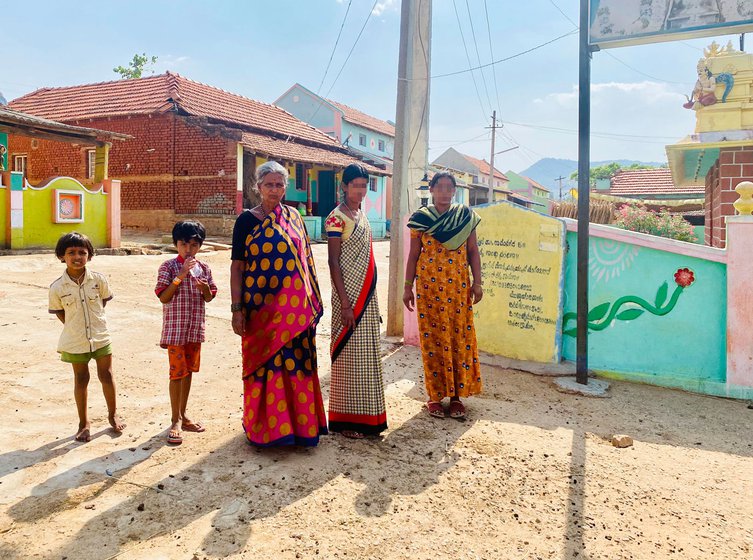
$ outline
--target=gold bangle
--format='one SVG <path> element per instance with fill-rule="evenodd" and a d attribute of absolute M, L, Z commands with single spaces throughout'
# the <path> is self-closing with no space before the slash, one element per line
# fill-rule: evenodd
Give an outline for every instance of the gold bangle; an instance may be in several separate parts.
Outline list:
<path fill-rule="evenodd" d="M 182 279 L 178 277 L 176 277 L 172 280 L 172 284 L 177 286 L 181 284 L 182 283 Z"/>
<path fill-rule="evenodd" d="M 404 283 L 404 286 L 407 287 L 412 287 L 413 285 L 413 281 L 408 281 L 407 279 Z"/>

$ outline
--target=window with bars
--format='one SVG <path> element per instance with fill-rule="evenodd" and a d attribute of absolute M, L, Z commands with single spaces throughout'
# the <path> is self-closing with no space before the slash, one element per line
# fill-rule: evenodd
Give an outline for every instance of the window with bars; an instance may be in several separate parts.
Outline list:
<path fill-rule="evenodd" d="M 86 178 L 90 179 L 94 178 L 95 174 L 96 162 L 96 152 L 94 149 L 86 150 Z"/>
<path fill-rule="evenodd" d="M 306 188 L 304 179 L 304 175 L 306 172 L 304 164 L 295 164 L 295 186 L 296 190 L 300 191 L 304 191 Z"/>
<path fill-rule="evenodd" d="M 13 159 L 13 170 L 22 173 L 26 175 L 28 156 L 25 154 L 21 155 L 15 155 Z"/>
<path fill-rule="evenodd" d="M 366 146 L 367 144 L 367 139 L 365 134 L 359 134 L 359 145 L 362 146 Z"/>
<path fill-rule="evenodd" d="M 369 187 L 370 191 L 375 192 L 377 191 L 377 178 L 375 177 L 370 177 L 369 182 Z"/>
<path fill-rule="evenodd" d="M 384 140 L 378 140 L 378 150 L 382 152 L 386 151 L 385 150 L 385 144 Z"/>

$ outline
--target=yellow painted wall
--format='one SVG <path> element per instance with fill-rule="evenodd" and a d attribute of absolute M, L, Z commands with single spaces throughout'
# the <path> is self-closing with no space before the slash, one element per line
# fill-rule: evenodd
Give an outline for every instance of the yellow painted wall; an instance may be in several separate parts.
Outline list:
<path fill-rule="evenodd" d="M 95 247 L 107 247 L 107 195 L 100 193 L 92 193 L 86 190 L 76 179 L 64 178 L 53 179 L 45 188 L 39 190 L 28 188 L 24 190 L 24 218 L 23 241 L 24 247 L 54 247 L 59 237 L 65 233 L 72 231 L 77 231 L 88 236 Z M 54 223 L 54 193 L 56 189 L 71 191 L 84 191 L 84 222 L 74 223 Z"/>
<path fill-rule="evenodd" d="M 504 202 L 475 208 L 482 219 L 476 231 L 481 255 L 484 289 L 484 299 L 474 307 L 474 318 L 479 348 L 483 351 L 516 359 L 557 364 L 561 357 L 561 318 L 563 286 L 565 228 L 562 221 Z"/>

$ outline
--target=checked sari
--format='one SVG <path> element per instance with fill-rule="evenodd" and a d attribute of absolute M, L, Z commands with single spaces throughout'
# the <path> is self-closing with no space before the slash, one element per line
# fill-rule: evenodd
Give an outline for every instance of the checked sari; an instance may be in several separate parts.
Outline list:
<path fill-rule="evenodd" d="M 482 386 L 470 291 L 471 286 L 466 241 L 480 221 L 480 217 L 468 207 L 454 204 L 442 215 L 432 206 L 422 208 L 413 214 L 408 223 L 412 239 L 420 239 L 421 251 L 417 262 L 416 279 L 416 308 L 426 390 L 430 401 L 439 402 L 446 397 L 465 397 L 481 393 Z"/>
<path fill-rule="evenodd" d="M 246 263 L 243 277 L 242 302 L 246 316 L 246 331 L 242 338 L 244 399 L 243 426 L 249 443 L 258 446 L 300 445 L 315 446 L 320 436 L 328 432 L 317 372 L 315 328 L 322 313 L 322 305 L 310 246 L 303 222 L 298 212 L 282 204 L 263 219 L 246 237 Z"/>
<path fill-rule="evenodd" d="M 335 432 L 350 430 L 369 435 L 379 434 L 387 428 L 380 340 L 380 318 L 376 290 L 377 272 L 374 257 L 370 225 L 366 216 L 362 215 L 347 238 L 343 238 L 340 257 L 340 267 L 348 298 L 353 307 L 355 319 L 355 328 L 345 330 L 342 325 L 340 297 L 336 289 L 332 289 L 332 323 L 331 354 L 332 362 L 329 407 L 329 430 Z M 327 221 L 327 225 L 350 219 L 333 211 Z M 330 227 L 327 234 L 332 238 L 333 232 Z"/>

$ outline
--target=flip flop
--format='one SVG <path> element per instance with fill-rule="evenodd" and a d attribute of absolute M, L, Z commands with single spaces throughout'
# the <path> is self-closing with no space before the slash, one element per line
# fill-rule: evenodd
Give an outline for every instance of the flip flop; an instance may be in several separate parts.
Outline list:
<path fill-rule="evenodd" d="M 458 400 L 459 401 L 450 401 L 450 417 L 457 419 L 463 419 L 466 415 L 466 411 L 465 407 L 462 402 Z"/>
<path fill-rule="evenodd" d="M 192 423 L 183 423 L 181 426 L 183 431 L 189 432 L 200 433 L 206 431 L 206 428 L 199 422 L 194 422 Z"/>
<path fill-rule="evenodd" d="M 445 412 L 441 402 L 427 401 L 426 406 L 430 415 L 437 418 L 445 418 Z"/>
<path fill-rule="evenodd" d="M 179 431 L 175 430 L 171 430 L 168 435 L 167 439 L 167 443 L 173 445 L 178 445 L 182 444 L 183 440 L 181 435 Z"/>
<path fill-rule="evenodd" d="M 356 431 L 350 430 L 345 430 L 341 432 L 342 436 L 352 439 L 364 439 L 364 434 Z"/>

